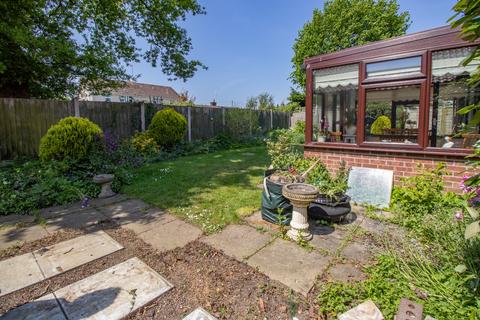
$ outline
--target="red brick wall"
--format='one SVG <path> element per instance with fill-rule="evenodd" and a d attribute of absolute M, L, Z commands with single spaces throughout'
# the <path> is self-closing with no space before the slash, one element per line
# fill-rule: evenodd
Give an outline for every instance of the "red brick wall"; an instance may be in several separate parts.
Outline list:
<path fill-rule="evenodd" d="M 434 169 L 441 161 L 447 165 L 447 169 L 450 175 L 444 177 L 446 190 L 456 192 L 461 192 L 459 184 L 464 174 L 472 174 L 463 158 L 449 158 L 444 156 L 414 155 L 398 154 L 368 151 L 368 152 L 349 151 L 329 149 L 309 149 L 305 148 L 305 157 L 319 157 L 329 170 L 334 173 L 338 168 L 341 160 L 345 161 L 347 166 L 375 168 L 393 170 L 395 183 L 399 182 L 401 177 L 405 177 L 415 175 L 418 171 L 418 165 L 422 165 L 426 169 Z"/>

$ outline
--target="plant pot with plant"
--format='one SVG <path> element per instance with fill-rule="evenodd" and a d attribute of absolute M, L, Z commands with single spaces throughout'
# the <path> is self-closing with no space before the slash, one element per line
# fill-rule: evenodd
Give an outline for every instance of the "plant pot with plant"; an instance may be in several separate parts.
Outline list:
<path fill-rule="evenodd" d="M 317 142 L 322 143 L 326 142 L 329 135 L 329 130 L 328 132 L 329 125 L 327 120 L 324 116 L 320 122 L 320 126 L 317 130 Z"/>
<path fill-rule="evenodd" d="M 333 178 L 327 171 L 321 176 L 314 176 L 309 178 L 309 182 L 314 185 L 319 189 L 319 194 L 316 200 L 313 201 L 308 208 L 308 214 L 311 219 L 318 220 L 325 220 L 333 222 L 339 222 L 343 220 L 347 214 L 351 212 L 350 197 L 346 193 L 348 186 L 348 177 L 350 169 L 347 169 L 344 161 L 342 161 L 336 174 Z"/>

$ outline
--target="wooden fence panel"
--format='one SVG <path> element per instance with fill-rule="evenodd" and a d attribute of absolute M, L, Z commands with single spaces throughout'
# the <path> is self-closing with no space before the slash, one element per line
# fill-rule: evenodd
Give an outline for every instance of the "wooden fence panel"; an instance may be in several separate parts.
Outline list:
<path fill-rule="evenodd" d="M 63 118 L 75 115 L 74 105 L 72 101 L 62 101 L 30 99 L 0 98 L 0 159 L 10 159 L 22 156 L 37 156 L 40 139 L 50 127 Z M 289 122 L 289 113 L 231 108 L 204 107 L 167 106 L 145 103 L 145 127 L 148 128 L 152 118 L 157 111 L 169 107 L 185 116 L 190 125 L 190 131 L 185 137 L 186 142 L 190 136 L 192 141 L 212 138 L 219 134 L 230 134 L 236 137 L 252 135 L 261 132 L 263 133 L 274 128 L 288 128 Z M 78 103 L 80 116 L 88 118 L 100 126 L 104 132 L 109 134 L 120 140 L 130 137 L 141 130 L 141 103 L 123 103 L 80 101 Z"/>

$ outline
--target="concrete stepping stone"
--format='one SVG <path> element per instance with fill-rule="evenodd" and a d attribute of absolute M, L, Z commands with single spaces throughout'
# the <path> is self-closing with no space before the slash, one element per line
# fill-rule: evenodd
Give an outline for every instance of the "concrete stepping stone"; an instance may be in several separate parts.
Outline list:
<path fill-rule="evenodd" d="M 39 266 L 46 278 L 54 276 L 117 251 L 124 248 L 122 246 L 103 231 L 96 232 L 58 243 L 48 247 L 43 248 L 33 252 Z"/>
<path fill-rule="evenodd" d="M 312 240 L 309 243 L 314 247 L 321 250 L 326 250 L 331 253 L 335 253 L 335 252 L 340 246 L 344 240 L 348 233 L 347 231 L 332 227 L 328 226 L 320 225 L 311 225 L 310 230 L 313 236 Z"/>
<path fill-rule="evenodd" d="M 254 267 L 258 267 L 258 269 L 269 277 L 282 283 L 305 296 L 313 286 L 316 276 L 322 273 L 328 265 L 331 258 L 314 251 L 310 252 L 292 242 L 280 239 L 276 239 L 275 241 L 258 252 L 247 260 L 248 264 Z"/>
<path fill-rule="evenodd" d="M 334 281 L 339 282 L 346 283 L 365 280 L 367 278 L 365 274 L 360 267 L 354 264 L 350 263 L 337 263 L 329 268 L 329 278 Z"/>
<path fill-rule="evenodd" d="M 357 239 L 352 242 L 346 245 L 342 252 L 343 256 L 349 259 L 360 263 L 365 264 L 371 261 L 379 251 L 379 248 L 372 245 L 365 241 L 363 243 L 361 239 Z"/>
<path fill-rule="evenodd" d="M 199 307 L 182 319 L 185 320 L 216 320 L 218 319 L 214 317 L 205 310 L 203 308 Z"/>
<path fill-rule="evenodd" d="M 139 259 L 135 257 L 89 277 L 72 284 L 59 290 L 54 293 L 66 314 L 69 319 L 80 319 L 111 320 L 120 319 L 158 297 L 169 290 L 173 287 L 169 282 Z"/>
<path fill-rule="evenodd" d="M 1 261 L 0 262 L 0 296 L 2 296 L 33 284 L 43 280 L 44 277 L 36 262 L 34 255 L 31 253 L 20 255 Z"/>
<path fill-rule="evenodd" d="M 257 211 L 245 219 L 247 223 L 256 228 L 261 228 L 273 233 L 280 231 L 280 227 L 277 225 L 269 222 L 262 219 L 261 212 L 262 211 Z M 263 184 L 262 187 L 263 189 Z"/>
<path fill-rule="evenodd" d="M 114 203 L 101 207 L 99 207 L 100 211 L 110 218 L 114 218 L 116 215 L 123 214 L 129 214 L 138 211 L 143 211 L 147 210 L 150 206 L 146 203 L 140 200 L 134 199 Z"/>
<path fill-rule="evenodd" d="M 64 272 L 102 257 L 124 248 L 102 230 L 94 233 L 89 234 L 65 241 L 25 254 L 0 261 L 0 296 L 10 293 Z"/>
<path fill-rule="evenodd" d="M 47 231 L 44 227 L 37 225 L 26 227 L 4 227 L 0 228 L 0 250 L 5 249 L 19 243 L 34 241 L 42 238 L 48 236 L 49 233 Z"/>
<path fill-rule="evenodd" d="M 226 254 L 241 260 L 252 255 L 266 245 L 271 240 L 271 236 L 266 233 L 262 233 L 251 227 L 244 225 L 229 225 L 219 233 L 203 238 L 201 241 L 217 249 L 221 250 Z"/>
<path fill-rule="evenodd" d="M 55 294 L 48 294 L 34 301 L 25 304 L 17 308 L 12 310 L 0 317 L 1 320 L 16 320 L 20 319 L 25 320 L 37 320 L 41 319 L 50 320 L 66 320 L 66 319 L 54 295 Z"/>
<path fill-rule="evenodd" d="M 123 227 L 129 229 L 138 234 L 157 228 L 157 224 L 166 224 L 177 219 L 173 216 L 166 213 L 162 210 L 156 208 L 152 208 L 144 211 L 138 211 L 130 213 L 125 212 L 116 214 L 111 217 L 112 219 Z"/>
<path fill-rule="evenodd" d="M 176 219 L 172 221 L 164 224 L 155 224 L 154 228 L 139 234 L 138 236 L 147 243 L 151 245 L 156 249 L 160 251 L 166 251 L 185 246 L 188 243 L 195 240 L 202 235 L 202 231 L 199 229 L 179 219 Z"/>
<path fill-rule="evenodd" d="M 69 228 L 78 229 L 90 227 L 96 225 L 100 221 L 105 220 L 105 216 L 93 209 L 76 212 L 71 214 L 61 215 L 48 220 L 47 223 L 46 228 L 49 233 L 55 232 L 65 228 Z"/>

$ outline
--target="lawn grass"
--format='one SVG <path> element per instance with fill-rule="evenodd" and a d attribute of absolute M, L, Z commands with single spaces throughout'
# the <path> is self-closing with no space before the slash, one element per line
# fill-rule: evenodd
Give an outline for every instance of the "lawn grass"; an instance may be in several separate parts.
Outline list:
<path fill-rule="evenodd" d="M 224 151 L 207 154 L 183 157 L 175 160 L 148 164 L 133 171 L 134 177 L 132 184 L 125 186 L 122 191 L 133 197 L 139 198 L 153 205 L 166 210 L 199 226 L 208 234 L 219 230 L 230 223 L 236 223 L 240 221 L 241 216 L 248 215 L 260 207 L 261 197 L 261 191 L 256 186 L 262 182 L 263 173 L 268 163 L 268 159 L 265 147 L 261 146 Z"/>

